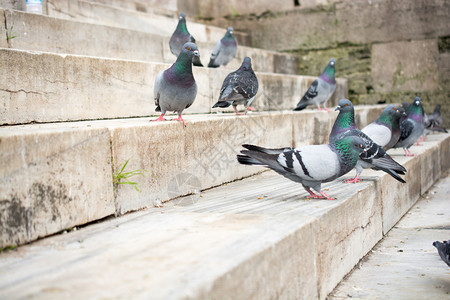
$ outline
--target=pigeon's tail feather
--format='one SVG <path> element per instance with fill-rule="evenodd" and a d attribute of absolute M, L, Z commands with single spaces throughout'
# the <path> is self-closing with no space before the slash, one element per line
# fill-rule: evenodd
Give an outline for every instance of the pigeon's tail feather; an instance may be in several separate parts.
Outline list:
<path fill-rule="evenodd" d="M 398 173 L 395 172 L 395 171 L 388 169 L 380 169 L 382 168 L 378 169 L 381 170 L 385 172 L 391 176 L 395 179 L 399 181 L 399 182 L 406 183 L 406 181 L 399 176 L 400 172 Z"/>
<path fill-rule="evenodd" d="M 211 68 L 217 68 L 220 66 L 214 63 L 216 62 L 214 60 L 210 60 L 209 64 L 208 62 L 208 67 Z"/>
<path fill-rule="evenodd" d="M 303 98 L 297 105 L 294 109 L 294 111 L 298 111 L 302 110 L 308 106 L 309 105 L 308 101 L 303 101 Z"/>
<path fill-rule="evenodd" d="M 282 148 L 272 148 L 272 149 L 260 147 L 255 145 L 245 144 L 244 143 L 243 147 L 251 151 L 260 152 L 268 154 L 277 154 L 277 155 L 283 152 L 292 150 L 294 149 L 290 147 Z"/>
<path fill-rule="evenodd" d="M 253 158 L 246 155 L 237 155 L 237 159 L 239 163 L 246 165 L 265 165 L 263 164 L 257 160 Z"/>
<path fill-rule="evenodd" d="M 229 107 L 231 104 L 231 102 L 223 101 L 218 101 L 212 108 L 220 107 L 223 108 Z"/>
<path fill-rule="evenodd" d="M 202 67 L 204 66 L 201 62 L 200 57 L 197 56 L 193 56 L 193 65 L 196 66 Z"/>
<path fill-rule="evenodd" d="M 406 172 L 407 170 L 401 165 L 391 158 L 390 156 L 386 155 L 385 156 L 381 158 L 373 159 L 372 163 L 374 166 L 384 170 L 384 169 L 388 169 L 393 170 L 397 172 Z"/>

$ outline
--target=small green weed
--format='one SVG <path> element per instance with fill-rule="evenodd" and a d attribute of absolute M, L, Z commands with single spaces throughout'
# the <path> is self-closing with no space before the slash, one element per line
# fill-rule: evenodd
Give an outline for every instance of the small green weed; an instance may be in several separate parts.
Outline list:
<path fill-rule="evenodd" d="M 17 37 L 18 36 L 14 35 L 13 30 L 14 26 L 14 22 L 13 22 L 9 30 L 9 32 L 7 32 L 7 41 L 9 41 Z"/>
<path fill-rule="evenodd" d="M 137 182 L 130 181 L 129 177 L 130 178 L 134 176 L 141 176 L 146 177 L 146 173 L 151 174 L 150 172 L 144 169 L 139 169 L 127 172 L 124 172 L 125 169 L 129 161 L 129 158 L 123 165 L 119 171 L 113 174 L 113 185 L 115 190 L 119 184 L 128 184 L 133 186 L 136 190 L 136 191 L 141 192 L 141 191 L 138 186 Z"/>

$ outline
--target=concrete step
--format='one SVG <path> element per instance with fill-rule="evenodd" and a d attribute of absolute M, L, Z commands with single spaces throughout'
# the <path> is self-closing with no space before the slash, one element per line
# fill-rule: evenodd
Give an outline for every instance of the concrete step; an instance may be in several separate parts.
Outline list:
<path fill-rule="evenodd" d="M 173 63 L 176 58 L 170 51 L 169 44 L 170 35 L 161 35 L 117 27 L 101 25 L 83 22 L 50 17 L 13 10 L 0 10 L 0 21 L 5 17 L 4 23 L 8 32 L 12 29 L 12 35 L 17 37 L 7 40 L 6 32 L 2 37 L 1 44 L 16 49 L 92 56 L 145 61 Z M 239 46 L 236 57 L 227 67 L 234 70 L 240 66 L 244 57 L 249 56 L 253 58 L 255 71 L 275 73 L 297 74 L 297 60 L 295 56 L 261 49 Z M 204 66 L 208 64 L 211 52 L 217 40 L 209 40 L 211 41 L 198 43 L 200 55 Z M 169 27 L 171 31 L 175 30 L 176 25 Z M 157 18 L 152 15 L 150 19 Z"/>
<path fill-rule="evenodd" d="M 6 298 L 141 298 L 164 299 L 267 299 L 280 298 L 325 299 L 338 283 L 383 236 L 386 227 L 390 227 L 392 219 L 399 219 L 415 202 L 449 167 L 449 136 L 445 134 L 431 135 L 422 147 L 414 146 L 412 150 L 418 154 L 418 158 L 396 157 L 408 170 L 405 185 L 393 180 L 389 175 L 378 172 L 363 172 L 363 183 L 351 185 L 336 181 L 324 185 L 337 201 L 305 199 L 306 194 L 299 185 L 270 172 L 202 192 L 198 196 L 178 199 L 160 208 L 151 208 L 80 229 L 66 234 L 54 236 L 0 255 L 0 295 Z M 408 208 L 403 210 L 404 203 L 408 203 Z M 397 156 L 402 151 L 392 151 Z"/>
<path fill-rule="evenodd" d="M 394 227 L 336 288 L 330 295 L 328 299 L 346 299 L 350 298 L 357 299 L 447 299 L 450 293 L 450 270 L 440 257 L 436 248 L 431 244 L 435 241 L 441 241 L 448 240 L 450 236 L 450 211 L 448 204 L 450 193 L 450 178 L 448 171 L 446 176 L 433 185 Z"/>
<path fill-rule="evenodd" d="M 177 26 L 178 20 L 178 12 L 154 7 L 146 7 L 144 11 L 138 11 L 132 8 L 117 6 L 117 3 L 99 3 L 95 1 L 73 0 L 49 0 L 47 3 L 47 14 L 52 17 L 74 20 L 97 24 L 124 28 L 170 37 Z M 187 25 L 190 33 L 195 37 L 198 42 L 213 42 L 219 40 L 224 36 L 226 29 L 194 22 L 190 16 L 187 16 Z M 234 33 L 240 45 L 250 45 L 249 41 L 248 34 L 235 31 Z"/>
<path fill-rule="evenodd" d="M 0 80 L 0 101 L 5 104 L 0 108 L 0 124 L 21 124 L 33 122 L 50 122 L 95 119 L 137 117 L 156 115 L 153 97 L 153 85 L 157 73 L 168 68 L 169 64 L 113 59 L 74 55 L 68 55 L 31 51 L 16 50 L 0 48 L 0 66 L 2 73 Z M 256 72 L 259 82 L 259 91 L 253 103 L 255 108 L 262 111 L 292 109 L 316 77 L 308 76 L 286 75 Z M 198 84 L 198 92 L 194 104 L 183 113 L 189 114 L 196 113 L 207 113 L 221 111 L 232 111 L 232 107 L 225 109 L 211 109 L 218 99 L 223 80 L 231 70 L 200 68 L 194 67 L 194 76 Z M 347 80 L 338 78 L 337 89 L 329 103 L 330 108 L 340 99 L 347 96 Z M 254 62 L 255 68 L 258 62 Z"/>
<path fill-rule="evenodd" d="M 0 197 L 1 201 L 0 218 L 1 222 L 0 248 L 13 244 L 22 244 L 67 228 L 97 220 L 113 214 L 121 214 L 147 207 L 170 199 L 216 186 L 260 172 L 262 168 L 241 166 L 236 161 L 236 155 L 244 142 L 275 147 L 325 143 L 337 113 L 328 114 L 316 111 L 281 111 L 252 114 L 240 118 L 232 114 L 216 115 L 186 115 L 187 128 L 183 128 L 181 122 L 149 122 L 149 118 L 38 124 L 0 127 Z M 142 193 L 137 192 L 132 186 L 120 185 L 114 193 L 112 181 L 113 173 L 118 171 L 128 159 L 127 171 L 146 168 L 152 176 L 132 178 L 139 184 Z M 384 106 L 357 107 L 358 122 L 362 126 L 376 119 Z"/>

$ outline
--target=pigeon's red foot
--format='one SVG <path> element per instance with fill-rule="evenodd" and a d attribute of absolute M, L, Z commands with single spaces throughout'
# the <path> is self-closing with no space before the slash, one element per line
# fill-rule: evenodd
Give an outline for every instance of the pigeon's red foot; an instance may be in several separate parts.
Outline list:
<path fill-rule="evenodd" d="M 326 110 L 329 114 L 331 112 L 324 104 L 324 110 Z"/>
<path fill-rule="evenodd" d="M 354 177 L 356 178 L 350 179 L 343 180 L 346 182 L 344 183 L 356 183 L 361 182 L 361 181 L 357 175 Z"/>
<path fill-rule="evenodd" d="M 326 199 L 325 198 L 329 200 L 335 200 L 335 198 L 332 198 L 325 193 L 326 192 L 321 191 L 320 194 L 323 196 L 322 199 Z"/>
<path fill-rule="evenodd" d="M 158 118 L 150 121 L 166 121 L 165 117 L 164 119 L 164 114 L 162 114 L 158 117 L 160 118 Z"/>
<path fill-rule="evenodd" d="M 407 149 L 404 149 L 405 153 L 405 157 L 406 156 L 412 157 L 410 156 L 414 157 L 417 157 L 417 155 L 412 153 Z"/>
<path fill-rule="evenodd" d="M 182 118 L 180 113 L 178 116 L 178 118 L 174 119 L 171 120 L 174 121 L 182 121 L 185 128 L 186 126 L 185 122 Z"/>
<path fill-rule="evenodd" d="M 252 111 L 256 111 L 257 110 L 253 107 L 249 107 L 251 106 L 247 107 L 247 112 L 248 110 Z"/>
<path fill-rule="evenodd" d="M 236 106 L 233 106 L 233 108 L 235 111 L 236 115 L 245 115 L 243 113 L 239 113 Z M 244 112 L 247 113 L 247 110 Z"/>

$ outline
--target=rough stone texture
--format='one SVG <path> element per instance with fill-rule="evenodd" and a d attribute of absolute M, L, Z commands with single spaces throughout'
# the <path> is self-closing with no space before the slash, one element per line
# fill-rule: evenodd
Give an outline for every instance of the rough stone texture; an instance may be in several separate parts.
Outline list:
<path fill-rule="evenodd" d="M 30 127 L 22 126 L 10 128 L 4 127 L 0 129 L 0 208 L 0 248 L 13 244 L 22 244 L 76 225 L 83 224 L 99 219 L 114 213 L 110 155 L 110 142 L 108 130 L 90 129 L 75 130 L 71 129 L 53 130 L 40 129 L 35 126 Z"/>
<path fill-rule="evenodd" d="M 45 122 L 113 118 L 156 115 L 153 97 L 154 79 L 159 71 L 166 69 L 171 65 L 165 64 L 140 62 L 124 60 L 113 60 L 80 56 L 50 54 L 16 50 L 0 49 L 0 68 L 5 71 L 0 74 L 0 98 L 4 104 L 0 109 L 0 124 L 17 124 L 33 122 Z M 299 76 L 257 73 L 261 86 L 254 105 L 258 110 L 279 109 L 292 109 L 306 90 L 307 86 L 301 83 L 307 79 Z M 204 113 L 220 111 L 211 108 L 217 100 L 223 80 L 231 70 L 203 68 L 194 68 L 193 72 L 198 85 L 198 92 L 194 104 L 185 113 Z M 335 93 L 336 97 L 344 97 L 346 80 L 338 80 L 338 85 L 342 87 Z"/>
<path fill-rule="evenodd" d="M 203 0 L 199 1 L 195 0 L 178 0 L 178 10 L 188 12 L 192 15 L 196 15 L 200 18 L 205 19 L 212 19 L 227 16 L 234 16 L 248 14 L 258 14 L 258 15 L 267 11 L 282 11 L 294 8 L 294 2 L 290 0 L 282 0 L 274 2 L 270 0 L 248 1 L 231 0 L 227 1 Z"/>
<path fill-rule="evenodd" d="M 270 171 L 260 175 L 203 192 L 195 198 L 185 197 L 167 203 L 162 207 L 134 213 L 99 223 L 65 235 L 57 235 L 0 255 L 0 283 L 0 294 L 18 298 L 41 298 L 74 296 L 80 298 L 100 297 L 179 299 L 218 298 L 239 295 L 245 298 L 325 298 L 330 290 L 382 236 L 381 212 L 383 197 L 392 197 L 390 193 L 382 194 L 385 185 L 380 184 L 378 176 L 364 176 L 365 182 L 355 185 L 344 184 L 339 180 L 323 185 L 337 201 L 304 199 L 307 193 L 297 184 Z M 434 137 L 442 145 L 443 141 L 450 141 L 448 135 L 439 134 Z M 420 169 L 422 161 L 421 152 L 418 159 L 408 159 Z M 417 181 L 407 181 L 407 185 L 420 186 L 420 174 Z M 193 123 L 196 117 L 188 116 Z M 131 127 L 140 127 L 133 123 Z M 407 166 L 413 170 L 417 167 Z M 382 173 L 381 178 L 388 177 Z"/>
<path fill-rule="evenodd" d="M 441 259 L 432 243 L 437 240 L 441 241 L 448 240 L 450 213 L 448 206 L 448 198 L 450 191 L 450 179 L 448 175 L 439 181 L 424 195 L 381 241 L 336 288 L 327 298 L 333 300 L 350 299 L 446 299 L 450 293 L 449 276 L 449 269 Z"/>
<path fill-rule="evenodd" d="M 4 47 L 4 48 L 8 47 L 7 37 L 8 37 L 9 32 L 7 32 L 5 25 L 4 27 L 5 21 L 5 16 L 3 11 L 1 9 L 0 11 L 0 25 L 1 23 L 0 30 L 0 47 Z"/>
<path fill-rule="evenodd" d="M 87 55 L 149 61 L 161 62 L 162 54 L 162 36 L 119 28 L 66 20 L 60 20 L 36 14 L 30 14 L 17 11 L 5 11 L 8 29 L 14 20 L 14 27 L 17 37 L 10 41 L 10 47 L 18 49 L 42 51 L 69 54 Z M 62 31 L 65 35 L 61 35 Z"/>
<path fill-rule="evenodd" d="M 143 192 L 137 195 L 134 189 L 128 186 L 121 186 L 117 192 L 117 210 L 121 213 L 153 205 L 155 202 L 162 201 L 222 184 L 223 183 L 254 174 L 258 168 L 254 168 L 237 164 L 235 155 L 239 152 L 241 145 L 246 143 L 276 147 L 291 145 L 292 141 L 292 113 L 268 113 L 256 116 L 237 118 L 233 116 L 226 117 L 212 116 L 206 117 L 186 116 L 185 120 L 191 120 L 185 129 L 179 122 L 171 122 L 159 124 L 151 123 L 146 120 L 137 120 L 134 126 L 111 128 L 114 169 L 117 170 L 126 160 L 130 159 L 128 166 L 129 170 L 138 169 L 145 169 L 151 172 L 153 176 L 139 180 Z M 157 147 L 164 144 L 166 147 Z"/>
<path fill-rule="evenodd" d="M 438 50 L 436 38 L 432 40 L 410 41 L 395 42 L 384 44 L 376 44 L 372 45 L 372 53 L 371 66 L 374 92 L 384 93 L 392 91 L 435 91 L 438 87 L 439 74 L 438 71 Z"/>
<path fill-rule="evenodd" d="M 362 184 L 354 189 L 351 197 L 319 218 L 319 229 L 316 236 L 317 240 L 318 282 L 319 298 L 324 299 L 334 288 L 340 281 L 357 263 L 382 237 L 381 198 L 377 196 L 377 190 L 374 184 Z"/>
<path fill-rule="evenodd" d="M 160 12 L 169 13 L 177 10 L 177 0 L 90 0 L 90 2 L 94 2 L 110 6 L 118 7 L 123 8 L 129 10 L 133 10 L 143 12 L 153 12 L 155 11 Z"/>

